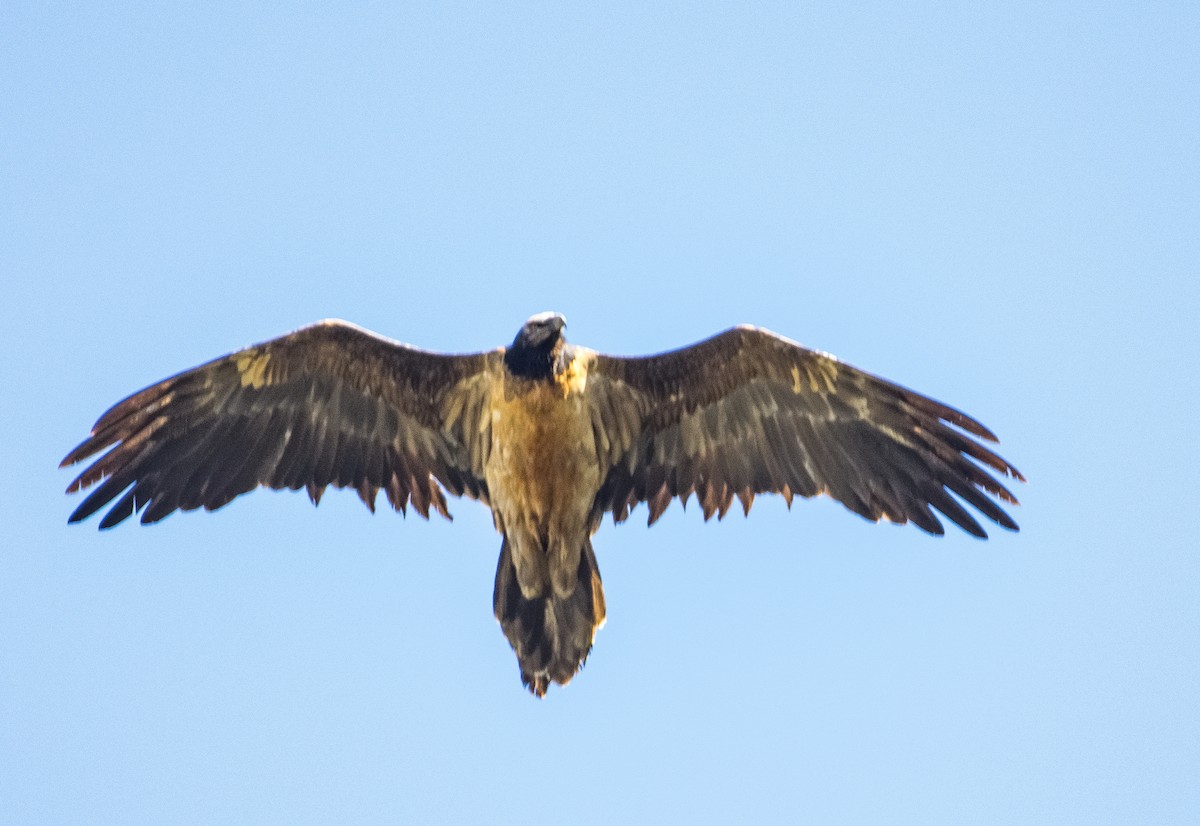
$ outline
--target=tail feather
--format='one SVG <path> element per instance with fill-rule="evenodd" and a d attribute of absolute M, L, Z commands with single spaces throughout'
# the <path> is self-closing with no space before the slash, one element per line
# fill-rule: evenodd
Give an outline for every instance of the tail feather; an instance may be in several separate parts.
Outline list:
<path fill-rule="evenodd" d="M 507 539 L 502 546 L 497 569 L 494 596 L 494 612 L 518 658 L 523 684 L 538 697 L 544 696 L 551 682 L 566 685 L 583 665 L 591 649 L 595 633 L 603 623 L 606 615 L 602 584 L 590 539 L 584 539 L 575 589 L 567 596 L 557 596 L 553 594 L 527 598 L 521 592 Z"/>

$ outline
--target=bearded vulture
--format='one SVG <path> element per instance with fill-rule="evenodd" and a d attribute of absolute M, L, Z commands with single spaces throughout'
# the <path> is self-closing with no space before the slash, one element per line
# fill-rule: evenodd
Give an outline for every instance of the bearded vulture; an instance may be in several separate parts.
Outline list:
<path fill-rule="evenodd" d="M 757 493 L 807 497 L 826 494 L 869 521 L 912 522 L 931 535 L 944 532 L 934 509 L 967 532 L 983 539 L 985 531 L 964 504 L 1010 531 L 1018 526 L 996 502 L 1018 503 L 996 476 L 1024 479 L 1012 465 L 980 442 L 997 440 L 987 428 L 962 412 L 763 329 L 742 325 L 690 346 L 649 357 L 614 357 L 565 342 L 563 315 L 542 312 L 526 321 L 509 347 L 468 355 L 438 354 L 393 341 L 343 321 L 324 321 L 214 360 L 150 386 L 111 407 L 61 465 L 72 465 L 107 450 L 70 483 L 68 493 L 96 486 L 68 519 L 77 523 L 112 503 L 99 526 L 108 529 L 139 511 L 142 524 L 157 522 L 177 510 L 216 509 L 257 487 L 304 489 L 315 504 L 328 486 L 354 489 L 372 512 L 380 490 L 395 510 L 448 515 L 444 491 L 489 505 L 502 540 L 493 595 L 494 612 L 518 659 L 523 684 L 542 697 L 551 682 L 566 684 L 583 666 L 607 611 L 591 538 L 607 512 L 619 523 L 642 501 L 654 523 L 673 499 L 695 496 L 705 518 L 724 516 L 736 497 L 747 514 Z"/>

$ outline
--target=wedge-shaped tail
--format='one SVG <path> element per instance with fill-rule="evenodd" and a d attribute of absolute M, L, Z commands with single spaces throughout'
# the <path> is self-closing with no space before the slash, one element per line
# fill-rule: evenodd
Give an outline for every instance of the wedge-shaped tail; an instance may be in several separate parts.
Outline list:
<path fill-rule="evenodd" d="M 602 584 L 590 539 L 585 539 L 580 559 L 575 587 L 570 594 L 562 596 L 551 593 L 530 598 L 524 597 L 518 582 L 507 538 L 502 545 L 496 576 L 494 595 L 494 612 L 518 658 L 523 684 L 538 697 L 544 696 L 551 682 L 566 685 L 583 665 L 592 646 L 596 631 L 602 626 L 606 616 L 605 601 Z"/>

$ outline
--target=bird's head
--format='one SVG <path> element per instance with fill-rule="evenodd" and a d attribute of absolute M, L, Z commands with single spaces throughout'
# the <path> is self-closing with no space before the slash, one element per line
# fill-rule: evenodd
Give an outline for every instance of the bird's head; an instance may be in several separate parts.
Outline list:
<path fill-rule="evenodd" d="M 512 345 L 514 349 L 526 349 L 549 350 L 563 338 L 562 331 L 566 325 L 566 318 L 557 312 L 547 311 L 535 315 L 529 318 L 520 329 Z"/>
<path fill-rule="evenodd" d="M 531 379 L 550 379 L 562 371 L 569 358 L 565 354 L 565 341 L 562 332 L 566 325 L 565 317 L 555 312 L 544 312 L 533 316 L 524 323 L 505 355 L 505 364 L 513 375 Z"/>

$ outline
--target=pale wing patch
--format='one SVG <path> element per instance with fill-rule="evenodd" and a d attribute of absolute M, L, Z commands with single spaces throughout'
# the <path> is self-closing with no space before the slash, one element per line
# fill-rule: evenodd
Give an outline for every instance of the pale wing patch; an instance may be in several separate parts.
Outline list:
<path fill-rule="evenodd" d="M 444 431 L 465 448 L 472 471 L 482 479 L 491 451 L 493 422 L 499 417 L 499 410 L 493 410 L 490 400 L 490 389 L 494 379 L 485 372 L 461 381 L 446 395 L 442 413 Z"/>
<path fill-rule="evenodd" d="M 597 456 L 607 469 L 627 454 L 641 430 L 644 405 L 641 397 L 621 381 L 602 376 L 593 376 L 591 382 L 587 382 L 587 371 L 584 371 L 580 388 L 590 422 Z M 588 368 L 595 359 L 595 353 L 590 352 L 586 354 Z M 583 356 L 577 356 L 573 364 L 579 364 Z"/>
<path fill-rule="evenodd" d="M 252 350 L 243 353 L 235 357 L 235 364 L 240 376 L 240 383 L 242 387 L 251 387 L 255 389 L 261 389 L 267 382 L 267 368 L 270 361 L 270 354 Z"/>
<path fill-rule="evenodd" d="M 838 372 L 835 361 L 819 358 L 800 365 L 793 365 L 791 369 L 792 389 L 793 394 L 800 394 L 806 391 L 817 393 L 833 393 Z"/>

